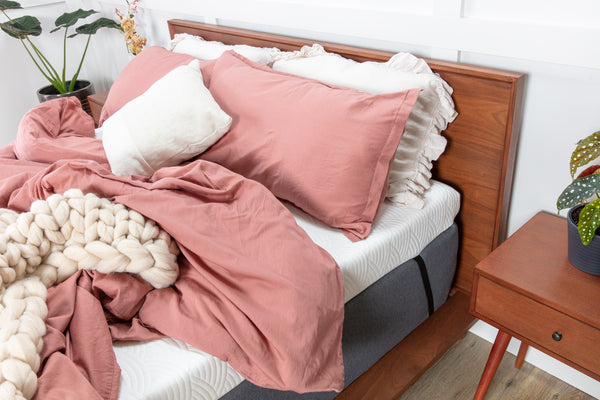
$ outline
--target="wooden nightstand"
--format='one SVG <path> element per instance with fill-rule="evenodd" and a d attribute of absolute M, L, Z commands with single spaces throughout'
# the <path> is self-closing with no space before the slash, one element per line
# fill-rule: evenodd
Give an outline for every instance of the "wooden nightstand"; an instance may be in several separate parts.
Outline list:
<path fill-rule="evenodd" d="M 108 95 L 108 91 L 104 92 L 98 93 L 88 96 L 88 100 L 92 116 L 97 127 L 99 121 L 102 108 L 105 102 Z"/>
<path fill-rule="evenodd" d="M 483 399 L 512 335 L 522 342 L 516 361 L 517 369 L 522 365 L 529 344 L 595 379 L 600 381 L 600 277 L 587 274 L 570 265 L 567 256 L 567 227 L 565 219 L 541 211 L 517 231 L 475 267 L 471 305 L 471 314 L 499 329 L 495 342 L 474 398 Z"/>

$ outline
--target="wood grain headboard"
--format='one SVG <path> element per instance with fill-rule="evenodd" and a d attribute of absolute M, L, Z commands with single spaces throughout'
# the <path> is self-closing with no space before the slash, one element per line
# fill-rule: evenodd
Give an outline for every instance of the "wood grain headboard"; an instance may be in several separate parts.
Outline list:
<path fill-rule="evenodd" d="M 455 286 L 462 291 L 470 292 L 474 266 L 505 239 L 519 128 L 521 104 L 525 79 L 525 75 L 519 73 L 452 62 L 426 59 L 432 69 L 450 84 L 454 90 L 453 98 L 459 115 L 444 133 L 448 141 L 447 150 L 435 164 L 434 177 L 454 187 L 461 193 L 461 210 L 457 219 L 461 233 L 459 263 Z M 296 50 L 303 46 L 318 42 L 327 50 L 358 61 L 387 61 L 394 53 L 260 32 L 180 20 L 168 21 L 171 37 L 178 33 L 187 33 L 228 44 L 243 44 L 266 47 L 276 47 L 287 51 Z"/>

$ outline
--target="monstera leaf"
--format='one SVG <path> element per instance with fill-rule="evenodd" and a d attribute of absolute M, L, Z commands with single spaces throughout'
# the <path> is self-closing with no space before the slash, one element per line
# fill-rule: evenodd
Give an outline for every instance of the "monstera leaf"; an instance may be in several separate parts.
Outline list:
<path fill-rule="evenodd" d="M 79 19 L 84 19 L 93 14 L 98 12 L 94 10 L 87 10 L 79 9 L 72 12 L 67 12 L 58 17 L 55 21 L 55 28 L 50 32 L 54 32 L 62 28 L 67 28 L 76 24 Z"/>
<path fill-rule="evenodd" d="M 600 174 L 593 174 L 575 180 L 568 186 L 564 190 L 559 197 L 557 201 L 557 207 L 559 210 L 572 207 L 589 198 L 597 193 L 600 193 Z"/>
<path fill-rule="evenodd" d="M 5 32 L 9 35 L 16 38 L 22 38 L 29 35 L 34 36 L 38 36 L 42 33 L 42 28 L 40 22 L 36 17 L 30 16 L 23 16 L 4 23 L 0 23 L 0 29 Z"/>
<path fill-rule="evenodd" d="M 600 199 L 596 199 L 585 206 L 582 210 L 579 216 L 578 229 L 582 242 L 585 245 L 589 244 L 593 238 L 595 234 L 596 229 L 600 226 Z"/>
<path fill-rule="evenodd" d="M 579 141 L 575 150 L 573 151 L 570 162 L 570 172 L 573 179 L 578 168 L 585 165 L 596 158 L 600 157 L 600 131 L 598 131 Z"/>
<path fill-rule="evenodd" d="M 4 0 L 0 0 L 0 11 L 3 11 L 7 9 L 20 9 L 22 8 L 20 4 L 17 2 Z"/>
<path fill-rule="evenodd" d="M 110 19 L 102 17 L 97 20 L 93 22 L 88 24 L 82 25 L 76 28 L 76 32 L 79 34 L 84 34 L 91 35 L 96 33 L 99 29 L 104 28 L 111 28 L 120 29 L 120 25 L 114 21 Z"/>

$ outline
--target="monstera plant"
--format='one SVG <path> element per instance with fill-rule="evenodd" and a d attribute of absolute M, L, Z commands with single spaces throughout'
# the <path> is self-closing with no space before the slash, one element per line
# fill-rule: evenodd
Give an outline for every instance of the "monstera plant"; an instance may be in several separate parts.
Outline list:
<path fill-rule="evenodd" d="M 577 227 L 582 243 L 586 245 L 592 241 L 596 231 L 600 226 L 600 165 L 593 165 L 588 167 L 576 176 L 577 170 L 600 157 L 600 130 L 579 141 L 571 156 L 570 165 L 570 172 L 573 180 L 564 190 L 560 195 L 557 201 L 557 206 L 558 210 L 575 207 L 580 204 L 584 204 L 583 208 L 577 207 L 572 210 L 579 212 Z"/>
<path fill-rule="evenodd" d="M 108 28 L 121 29 L 118 23 L 110 19 L 102 17 L 90 23 L 82 24 L 74 28 L 74 32 L 70 34 L 70 29 L 80 21 L 98 12 L 91 10 L 79 10 L 64 13 L 55 20 L 55 27 L 50 33 L 64 29 L 62 37 L 62 56 L 63 64 L 60 72 L 51 64 L 49 60 L 32 41 L 30 37 L 39 36 L 42 32 L 41 22 L 36 17 L 27 15 L 15 18 L 11 18 L 6 11 L 9 10 L 22 8 L 20 4 L 14 1 L 0 0 L 0 10 L 7 20 L 0 23 L 0 29 L 10 36 L 19 40 L 36 66 L 43 75 L 59 93 L 67 93 L 73 91 L 76 85 L 83 62 L 85 58 L 92 35 L 102 28 Z M 87 35 L 87 40 L 77 67 L 74 74 L 68 80 L 66 75 L 67 45 L 68 39 L 79 35 Z"/>

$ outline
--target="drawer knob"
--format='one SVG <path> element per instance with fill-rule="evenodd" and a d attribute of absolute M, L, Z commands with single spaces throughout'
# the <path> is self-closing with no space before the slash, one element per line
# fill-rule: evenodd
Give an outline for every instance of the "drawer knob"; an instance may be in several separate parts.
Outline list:
<path fill-rule="evenodd" d="M 557 331 L 558 332 L 554 332 L 552 335 L 553 340 L 558 341 L 560 341 L 562 338 L 562 333 Z"/>

